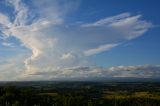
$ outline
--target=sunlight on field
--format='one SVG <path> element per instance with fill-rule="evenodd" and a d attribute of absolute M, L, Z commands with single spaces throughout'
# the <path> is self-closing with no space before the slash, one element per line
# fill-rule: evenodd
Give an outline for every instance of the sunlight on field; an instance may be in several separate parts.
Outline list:
<path fill-rule="evenodd" d="M 43 95 L 54 96 L 58 96 L 58 93 L 40 93 L 39 95 L 45 96 Z"/>
<path fill-rule="evenodd" d="M 103 95 L 103 98 L 106 99 L 129 99 L 136 98 L 149 99 L 153 99 L 160 100 L 160 95 L 157 93 L 142 92 L 135 92 L 130 94 L 119 92 L 108 92 L 108 93 Z"/>

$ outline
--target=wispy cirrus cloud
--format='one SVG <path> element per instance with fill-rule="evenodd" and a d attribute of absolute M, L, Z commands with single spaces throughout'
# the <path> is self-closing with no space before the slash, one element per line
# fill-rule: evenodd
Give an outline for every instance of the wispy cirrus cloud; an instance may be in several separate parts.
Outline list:
<path fill-rule="evenodd" d="M 91 49 L 84 51 L 84 54 L 87 56 L 94 55 L 102 52 L 107 51 L 119 45 L 120 44 L 104 44 L 106 45 L 102 45 L 96 48 Z"/>
<path fill-rule="evenodd" d="M 81 25 L 83 27 L 93 27 L 104 26 L 109 25 L 113 23 L 121 22 L 122 20 L 126 20 L 125 19 L 130 17 L 130 13 L 124 13 L 114 16 L 109 17 L 101 19 L 95 22 L 91 23 L 89 23 Z"/>
<path fill-rule="evenodd" d="M 140 36 L 148 30 L 148 28 L 150 28 L 154 25 L 150 22 L 144 21 L 145 20 L 141 20 L 139 19 L 143 16 L 141 15 L 137 15 L 133 16 L 129 13 L 124 13 L 111 17 L 106 17 L 108 18 L 101 19 L 95 22 L 91 23 L 89 23 L 81 25 L 83 27 L 89 28 L 98 27 L 110 27 L 118 31 L 118 32 L 122 32 L 120 34 L 123 32 L 123 36 L 117 34 L 117 36 L 119 36 L 123 37 L 127 40 L 130 40 Z"/>

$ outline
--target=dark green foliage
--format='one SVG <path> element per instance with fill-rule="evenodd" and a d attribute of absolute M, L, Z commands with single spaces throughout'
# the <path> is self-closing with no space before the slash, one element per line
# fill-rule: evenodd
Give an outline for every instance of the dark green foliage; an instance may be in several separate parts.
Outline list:
<path fill-rule="evenodd" d="M 160 99 L 159 84 L 155 86 L 149 87 L 151 88 L 143 87 L 139 87 L 139 90 L 135 85 L 135 87 L 131 84 L 130 86 L 126 84 L 123 86 L 118 84 L 118 85 L 113 84 L 105 86 L 99 85 L 90 84 L 86 85 L 81 84 L 83 85 L 73 87 L 73 83 L 71 86 L 66 85 L 61 85 L 51 87 L 35 87 L 27 86 L 23 87 L 13 86 L 6 86 L 0 87 L 0 106 L 160 106 Z"/>

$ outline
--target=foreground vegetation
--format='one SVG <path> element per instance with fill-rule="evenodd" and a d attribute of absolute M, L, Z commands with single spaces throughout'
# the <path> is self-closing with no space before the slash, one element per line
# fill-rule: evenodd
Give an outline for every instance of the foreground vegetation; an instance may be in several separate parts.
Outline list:
<path fill-rule="evenodd" d="M 160 106 L 160 90 L 159 83 L 155 84 L 144 84 L 140 86 L 137 84 L 128 84 L 122 85 L 125 83 L 111 84 L 113 83 L 107 84 L 92 83 L 87 84 L 73 83 L 62 83 L 58 84 L 51 84 L 47 86 L 38 86 L 38 87 L 34 85 L 30 86 L 22 86 L 20 87 L 15 85 L 15 86 L 6 85 L 0 87 L 0 106 Z"/>

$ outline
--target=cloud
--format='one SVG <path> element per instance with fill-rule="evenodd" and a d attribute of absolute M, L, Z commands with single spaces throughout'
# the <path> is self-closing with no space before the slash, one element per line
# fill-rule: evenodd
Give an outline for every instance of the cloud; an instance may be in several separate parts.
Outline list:
<path fill-rule="evenodd" d="M 7 16 L 1 13 L 0 12 L 0 17 L 1 21 L 0 19 L 0 24 L 3 26 L 9 26 L 10 22 Z"/>
<path fill-rule="evenodd" d="M 66 60 L 74 59 L 74 56 L 70 53 L 66 53 L 62 55 L 61 59 Z"/>
<path fill-rule="evenodd" d="M 62 79 L 68 79 L 77 80 L 75 79 L 84 80 L 95 80 L 93 79 L 100 80 L 104 80 L 110 78 L 108 79 L 119 78 L 153 78 L 159 78 L 160 76 L 160 66 L 158 65 L 139 65 L 135 66 L 119 66 L 107 68 L 105 68 L 94 66 L 90 67 L 78 66 L 72 67 L 56 70 L 52 72 L 38 72 L 30 75 L 30 78 L 33 78 L 33 76 L 38 77 L 41 79 L 44 77 L 45 79 L 46 77 L 50 80 L 55 79 L 55 80 Z M 53 76 L 54 74 L 54 78 Z M 28 77 L 29 79 L 29 76 Z"/>
<path fill-rule="evenodd" d="M 9 36 L 9 32 L 6 30 L 10 27 L 11 27 L 12 24 L 7 16 L 1 13 L 0 12 L 0 34 L 2 34 L 2 37 L 3 39 L 6 38 L 5 35 L 8 36 Z M 2 29 L 4 31 L 1 32 Z"/>
<path fill-rule="evenodd" d="M 105 44 L 107 45 L 102 45 L 96 48 L 92 49 L 91 49 L 84 51 L 84 54 L 87 56 L 94 55 L 102 52 L 107 51 L 114 47 L 118 46 L 120 44 Z"/>
<path fill-rule="evenodd" d="M 125 39 L 130 40 L 140 36 L 144 33 L 150 28 L 153 27 L 153 24 L 149 22 L 142 20 L 139 19 L 143 16 L 141 15 L 137 15 L 133 16 L 129 13 L 123 13 L 112 17 L 108 17 L 103 19 L 101 19 L 95 22 L 91 23 L 89 23 L 81 25 L 83 27 L 93 28 L 94 27 L 111 27 L 118 31 L 119 32 L 123 32 L 123 35 Z"/>
<path fill-rule="evenodd" d="M 159 68 L 160 70 L 160 66 L 159 65 L 155 66 L 151 65 L 140 65 L 136 66 L 122 66 L 112 67 L 108 69 L 111 71 L 128 71 L 141 70 L 148 70 L 146 71 L 151 70 L 156 70 L 160 71 Z"/>
<path fill-rule="evenodd" d="M 156 78 L 160 77 L 159 75 L 160 73 L 160 66 L 158 65 L 139 65 L 137 66 L 122 66 L 112 67 L 108 69 L 110 72 L 118 72 L 114 75 L 112 76 L 115 77 L 128 77 L 143 78 L 150 78 L 154 77 Z"/>
<path fill-rule="evenodd" d="M 24 5 L 20 0 L 16 0 L 15 2 L 9 0 L 8 2 L 14 7 L 16 13 L 15 15 L 15 19 L 12 23 L 10 22 L 12 25 L 4 30 L 1 31 L 5 32 L 4 31 L 20 40 L 21 44 L 22 42 L 24 46 L 32 51 L 32 56 L 28 58 L 24 61 L 26 68 L 26 72 L 28 73 L 33 72 L 38 70 L 35 66 L 36 63 L 38 68 L 38 64 L 40 65 L 39 61 L 40 63 L 41 59 L 45 58 L 47 53 L 52 51 L 53 46 L 55 45 L 56 39 L 45 35 L 43 32 L 50 24 L 53 24 L 48 20 L 42 19 L 38 20 L 35 22 L 29 25 L 26 23 L 29 21 L 28 18 L 28 10 L 27 6 Z M 48 56 L 44 61 L 49 59 L 50 60 Z M 47 62 L 45 65 L 48 64 Z M 38 59 L 39 57 L 39 60 Z"/>
<path fill-rule="evenodd" d="M 61 1 L 46 0 L 32 1 L 32 7 L 30 7 L 21 0 L 6 0 L 9 6 L 11 6 L 14 10 L 14 19 L 11 20 L 7 15 L 0 13 L 0 31 L 4 37 L 8 38 L 11 37 L 15 37 L 30 53 L 29 55 L 27 51 L 27 59 L 26 54 L 22 64 L 23 67 L 18 75 L 20 80 L 33 79 L 51 79 L 55 78 L 76 77 L 81 77 L 106 76 L 110 76 L 107 73 L 103 74 L 105 69 L 96 66 L 88 60 L 88 56 L 97 54 L 103 52 L 108 51 L 115 47 L 120 46 L 123 42 L 131 40 L 143 35 L 147 31 L 153 26 L 150 22 L 141 19 L 142 15 L 136 15 L 134 16 L 129 13 L 122 13 L 118 15 L 107 17 L 91 23 L 85 23 L 82 25 L 70 23 L 67 22 L 66 17 L 70 17 L 69 13 L 70 14 L 75 11 L 80 6 L 79 1 L 75 1 L 71 0 L 67 1 Z M 3 45 L 8 46 L 13 42 L 9 43 L 3 43 Z M 110 73 L 111 71 L 107 70 L 106 72 Z"/>
<path fill-rule="evenodd" d="M 15 1 L 11 0 L 6 0 L 7 2 L 13 6 L 16 16 L 14 20 L 14 24 L 15 26 L 19 26 L 27 24 L 29 20 L 29 16 L 28 18 L 29 14 L 28 16 L 29 12 L 27 7 L 23 2 L 22 4 L 21 0 L 13 0 Z"/>
<path fill-rule="evenodd" d="M 13 47 L 15 46 L 11 43 L 4 42 L 0 43 L 4 46 L 9 47 Z"/>
<path fill-rule="evenodd" d="M 117 24 L 117 22 L 121 22 L 121 20 L 123 20 L 129 17 L 130 17 L 130 13 L 123 13 L 118 15 L 110 17 L 109 17 L 102 19 L 99 20 L 95 22 L 91 23 L 89 23 L 81 25 L 83 27 L 95 27 L 108 25 L 116 22 Z"/>
<path fill-rule="evenodd" d="M 16 80 L 20 77 L 18 76 L 24 72 L 23 70 L 25 70 L 24 64 L 23 62 L 26 57 L 26 56 L 23 55 L 25 54 L 17 54 L 16 56 L 10 57 L 0 57 L 0 80 L 9 81 L 10 81 Z"/>

